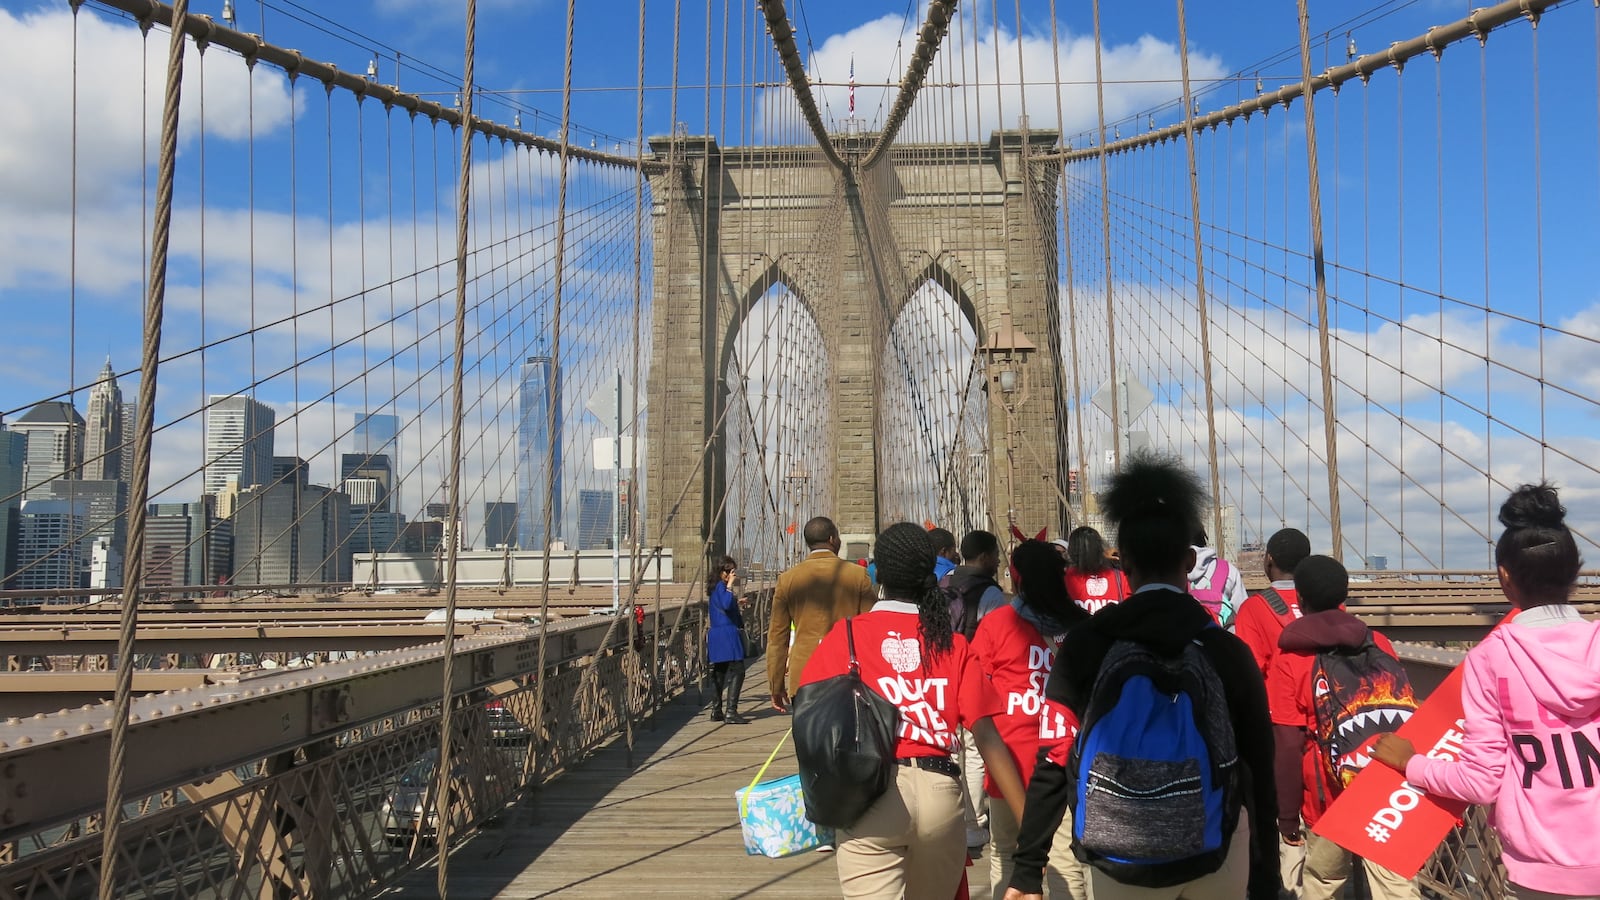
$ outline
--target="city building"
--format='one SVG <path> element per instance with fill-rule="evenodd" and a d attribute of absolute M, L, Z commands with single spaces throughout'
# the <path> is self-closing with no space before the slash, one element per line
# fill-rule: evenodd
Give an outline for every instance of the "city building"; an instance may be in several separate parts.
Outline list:
<path fill-rule="evenodd" d="M 383 454 L 398 465 L 398 452 L 399 416 L 367 412 L 357 416 L 351 435 L 353 442 L 352 453 L 362 455 Z"/>
<path fill-rule="evenodd" d="M 121 588 L 123 582 L 123 555 L 111 545 L 111 539 L 103 534 L 82 540 L 87 544 L 88 565 L 86 586 L 92 589 Z"/>
<path fill-rule="evenodd" d="M 415 554 L 433 554 L 442 546 L 444 534 L 444 522 L 436 520 L 405 523 L 401 529 L 400 552 Z"/>
<path fill-rule="evenodd" d="M 608 490 L 581 489 L 579 494 L 578 550 L 609 549 L 611 545 L 613 518 L 615 508 L 614 493 Z"/>
<path fill-rule="evenodd" d="M 88 581 L 89 549 L 81 538 L 84 526 L 85 506 L 63 500 L 29 499 L 23 502 L 21 509 L 17 555 L 18 561 L 14 581 L 16 589 L 41 591 L 72 590 L 86 588 Z"/>
<path fill-rule="evenodd" d="M 122 393 L 108 357 L 97 381 L 90 392 L 85 433 L 83 478 L 116 481 L 123 480 L 123 461 L 125 436 Z"/>
<path fill-rule="evenodd" d="M 400 552 L 402 529 L 406 527 L 405 516 L 400 513 L 377 511 L 368 506 L 359 506 L 352 501 L 349 514 L 349 550 L 354 557 L 366 554 Z"/>
<path fill-rule="evenodd" d="M 518 534 L 517 503 L 505 501 L 491 501 L 484 504 L 484 533 L 482 545 L 486 550 L 501 547 L 515 547 Z"/>
<path fill-rule="evenodd" d="M 154 590 L 183 585 L 212 585 L 226 582 L 232 571 L 232 522 L 218 516 L 216 499 L 207 495 L 193 503 L 152 503 L 147 508 L 144 566 L 146 586 Z"/>
<path fill-rule="evenodd" d="M 70 403 L 62 401 L 47 401 L 35 405 L 12 424 L 12 430 L 27 437 L 27 446 L 23 477 L 23 500 L 49 500 L 52 496 L 51 483 L 56 480 L 81 478 L 85 421 Z"/>
<path fill-rule="evenodd" d="M 305 459 L 297 457 L 275 456 L 271 461 L 267 484 L 275 485 L 280 484 L 292 484 L 303 487 L 310 483 L 310 465 Z"/>
<path fill-rule="evenodd" d="M 121 432 L 124 437 L 124 445 L 120 460 L 120 479 L 131 484 L 133 477 L 134 454 L 132 444 L 132 438 L 136 434 L 137 404 L 132 401 L 126 401 L 122 403 L 119 413 Z"/>
<path fill-rule="evenodd" d="M 562 527 L 562 479 L 563 431 L 560 369 L 550 356 L 529 356 L 521 370 L 519 393 L 518 457 L 517 466 L 519 482 L 519 547 L 530 550 L 542 550 L 553 540 L 559 538 Z M 546 521 L 550 522 L 550 533 L 546 533 Z"/>
<path fill-rule="evenodd" d="M 118 479 L 61 480 L 50 483 L 50 498 L 82 505 L 84 514 L 82 539 L 104 536 L 110 540 L 112 549 L 120 556 L 125 552 L 127 522 L 128 484 Z"/>
<path fill-rule="evenodd" d="M 8 430 L 0 423 L 0 590 L 9 587 L 10 574 L 15 570 L 19 520 L 26 456 L 26 437 L 19 433 Z"/>
<path fill-rule="evenodd" d="M 224 396 L 211 395 L 205 417 L 205 464 L 203 492 L 214 495 L 221 494 L 231 485 L 240 490 L 266 482 L 270 477 L 273 459 L 275 412 L 268 406 L 243 395 Z"/>
<path fill-rule="evenodd" d="M 340 488 L 352 497 L 352 504 L 374 507 L 380 511 L 387 512 L 392 509 L 392 492 L 394 481 L 394 472 L 389 455 L 381 453 L 342 453 L 340 465 Z M 363 493 L 358 497 L 355 481 L 371 482 L 358 487 Z"/>
<path fill-rule="evenodd" d="M 329 487 L 304 484 L 297 475 L 305 461 L 292 458 L 278 458 L 285 464 L 275 482 L 241 489 L 233 522 L 233 579 L 234 583 L 287 585 L 349 581 L 351 566 L 349 497 Z"/>

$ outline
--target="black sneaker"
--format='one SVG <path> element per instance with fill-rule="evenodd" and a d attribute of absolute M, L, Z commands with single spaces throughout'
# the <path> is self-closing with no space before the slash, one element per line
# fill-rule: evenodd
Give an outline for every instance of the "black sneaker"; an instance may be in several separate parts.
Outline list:
<path fill-rule="evenodd" d="M 744 725 L 749 724 L 749 720 L 744 717 L 734 710 L 730 710 L 726 715 L 725 720 L 727 724 L 738 725 Z"/>
<path fill-rule="evenodd" d="M 719 705 L 712 708 L 710 715 L 710 719 L 713 721 L 720 722 L 724 721 L 724 715 L 723 711 Z"/>

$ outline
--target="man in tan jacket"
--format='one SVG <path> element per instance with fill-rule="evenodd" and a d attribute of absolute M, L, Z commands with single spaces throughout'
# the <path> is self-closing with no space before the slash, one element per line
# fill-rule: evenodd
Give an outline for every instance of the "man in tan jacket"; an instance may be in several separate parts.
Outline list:
<path fill-rule="evenodd" d="M 810 552 L 808 557 L 779 575 L 774 595 L 767 647 L 768 675 L 773 707 L 786 712 L 805 665 L 821 640 L 839 620 L 868 611 L 876 601 L 876 591 L 864 568 L 837 556 L 841 546 L 840 533 L 831 518 L 817 517 L 807 522 L 802 533 Z M 789 630 L 792 623 L 795 628 L 791 647 Z"/>

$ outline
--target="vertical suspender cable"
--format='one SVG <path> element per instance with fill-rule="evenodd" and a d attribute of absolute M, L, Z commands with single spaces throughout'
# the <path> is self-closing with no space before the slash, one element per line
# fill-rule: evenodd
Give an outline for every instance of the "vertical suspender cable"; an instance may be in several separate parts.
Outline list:
<path fill-rule="evenodd" d="M 627 654 L 632 657 L 627 670 L 636 676 L 642 675 L 638 655 L 638 624 L 633 614 L 640 578 L 640 561 L 641 547 L 637 527 L 630 514 L 638 489 L 638 405 L 642 306 L 643 302 L 643 232 L 647 221 L 643 205 L 645 135 L 644 131 L 646 38 L 646 0 L 640 0 L 638 29 L 634 209 L 633 289 L 631 398 L 627 408 L 634 411 L 630 426 L 635 437 L 630 448 L 630 476 L 628 502 L 624 504 L 614 497 L 615 515 L 630 515 L 627 527 L 631 542 L 628 606 L 618 613 L 627 615 Z M 626 728 L 625 738 L 631 767 L 634 742 L 633 715 L 633 693 L 631 684 L 623 710 Z"/>
<path fill-rule="evenodd" d="M 562 312 L 565 282 L 568 183 L 570 154 L 569 139 L 570 135 L 575 11 L 575 0 L 568 0 L 566 15 L 566 34 L 558 164 L 558 188 L 555 232 L 551 367 L 550 382 L 558 384 L 563 359 L 561 354 Z M 540 629 L 538 645 L 537 719 L 543 731 L 546 694 L 547 647 L 549 626 L 549 593 L 553 500 L 561 475 L 555 465 L 556 441 L 550 440 L 546 449 L 544 513 L 545 543 L 540 591 Z M 553 391 L 548 382 L 544 388 L 554 394 L 554 401 L 546 404 L 546 434 L 556 435 L 557 407 L 561 401 L 559 391 Z M 541 778 L 544 771 L 542 763 L 534 763 L 534 782 Z"/>
<path fill-rule="evenodd" d="M 1100 10 L 1099 0 L 1092 3 L 1093 17 L 1098 132 L 1097 155 L 1099 160 L 1106 315 L 1106 335 L 1108 358 L 1114 467 L 1120 467 L 1122 460 L 1122 435 L 1121 406 L 1116 339 L 1116 323 L 1113 279 L 1108 164 L 1106 152 L 1106 129 Z"/>
<path fill-rule="evenodd" d="M 116 669 L 98 892 L 100 900 L 115 900 L 118 894 L 115 876 L 122 812 L 122 798 L 130 711 L 139 590 L 144 577 L 144 546 L 154 415 L 177 158 L 177 142 L 185 47 L 183 24 L 187 21 L 188 0 L 175 0 L 170 28 L 169 59 L 159 151 L 157 184 L 147 297 L 145 303 L 139 390 L 133 450 L 134 460 L 128 499 L 128 522 L 123 576 L 124 590 L 119 632 Z"/>
<path fill-rule="evenodd" d="M 1337 427 L 1331 357 L 1319 166 L 1315 120 L 1315 96 L 1313 92 L 1307 0 L 1297 0 L 1301 68 L 1305 117 L 1308 170 L 1308 196 L 1317 308 L 1317 321 L 1325 453 L 1329 498 L 1328 512 L 1331 530 L 1332 552 L 1336 558 L 1342 558 L 1344 547 L 1342 531 L 1337 454 Z"/>
<path fill-rule="evenodd" d="M 1202 358 L 1210 485 L 1212 497 L 1212 542 L 1220 549 L 1223 533 L 1222 501 L 1215 418 L 1215 395 L 1213 377 L 1213 362 L 1210 341 L 1210 319 L 1203 253 L 1204 249 L 1196 156 L 1194 124 L 1194 106 L 1191 91 L 1185 0 L 1177 0 L 1177 9 L 1182 87 L 1182 102 L 1194 248 L 1195 284 Z"/>
<path fill-rule="evenodd" d="M 439 759 L 434 772 L 437 783 L 433 790 L 437 812 L 437 856 L 436 887 L 439 898 L 448 898 L 448 867 L 452 819 L 451 782 L 454 769 L 452 755 L 454 652 L 457 596 L 457 571 L 461 534 L 462 431 L 464 415 L 463 377 L 467 302 L 466 297 L 473 130 L 476 0 L 467 0 L 465 12 L 465 41 L 461 124 L 462 134 L 458 179 L 455 277 L 455 318 L 452 368 L 448 514 L 450 518 L 445 529 L 445 575 L 444 582 L 446 618 L 442 672 L 440 738 Z"/>

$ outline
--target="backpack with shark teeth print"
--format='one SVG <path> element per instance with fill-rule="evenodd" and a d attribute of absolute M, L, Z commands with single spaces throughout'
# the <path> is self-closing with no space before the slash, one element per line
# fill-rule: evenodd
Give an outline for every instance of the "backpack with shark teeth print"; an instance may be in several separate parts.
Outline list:
<path fill-rule="evenodd" d="M 1336 791 L 1342 791 L 1371 760 L 1371 749 L 1378 736 L 1396 731 L 1415 711 L 1418 703 L 1408 677 L 1399 660 L 1376 645 L 1370 632 L 1359 647 L 1325 648 L 1316 654 L 1312 672 L 1312 690 L 1316 727 L 1313 735 Z"/>

